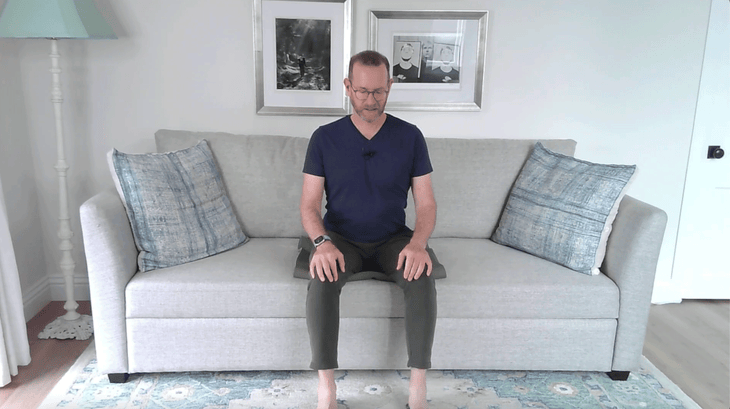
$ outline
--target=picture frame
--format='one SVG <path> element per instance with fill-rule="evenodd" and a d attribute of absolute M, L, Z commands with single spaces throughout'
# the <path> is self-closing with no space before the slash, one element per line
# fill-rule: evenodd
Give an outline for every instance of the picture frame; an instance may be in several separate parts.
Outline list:
<path fill-rule="evenodd" d="M 260 115 L 347 115 L 350 109 L 343 82 L 347 74 L 352 45 L 352 0 L 254 0 L 254 40 L 256 95 L 256 110 Z"/>
<path fill-rule="evenodd" d="M 388 108 L 395 110 L 424 111 L 481 111 L 487 39 L 488 10 L 460 11 L 416 11 L 370 10 L 369 48 L 378 51 L 391 61 L 391 73 L 394 83 L 389 94 Z"/>

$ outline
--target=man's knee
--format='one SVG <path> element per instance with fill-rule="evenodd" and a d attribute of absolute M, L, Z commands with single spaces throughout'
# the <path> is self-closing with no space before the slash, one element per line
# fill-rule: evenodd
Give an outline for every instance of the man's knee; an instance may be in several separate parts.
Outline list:
<path fill-rule="evenodd" d="M 433 276 L 428 276 L 424 271 L 417 279 L 415 278 L 411 281 L 405 280 L 404 278 L 402 286 L 404 291 L 408 292 L 415 291 L 423 294 L 427 296 L 435 296 L 436 292 L 435 285 L 435 280 Z M 402 269 L 396 274 L 403 274 Z"/>
<path fill-rule="evenodd" d="M 308 292 L 326 293 L 340 290 L 346 280 L 340 276 L 336 281 L 330 281 L 326 276 L 324 281 L 321 281 L 319 277 L 315 275 L 315 278 L 309 280 L 308 287 Z"/>

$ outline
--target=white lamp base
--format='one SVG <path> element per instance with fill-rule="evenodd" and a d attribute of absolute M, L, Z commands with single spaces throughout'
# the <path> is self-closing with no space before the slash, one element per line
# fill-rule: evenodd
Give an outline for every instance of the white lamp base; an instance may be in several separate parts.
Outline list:
<path fill-rule="evenodd" d="M 72 257 L 73 245 L 71 241 L 73 235 L 71 228 L 68 204 L 67 173 L 69 167 L 65 159 L 64 146 L 62 112 L 61 105 L 63 101 L 60 80 L 60 69 L 57 39 L 52 37 L 51 41 L 52 85 L 52 99 L 56 122 L 57 153 L 58 161 L 55 167 L 58 173 L 59 181 L 59 225 L 58 236 L 61 240 L 59 247 L 61 253 L 60 268 L 63 273 L 65 283 L 66 301 L 64 308 L 68 311 L 65 315 L 58 318 L 47 326 L 38 336 L 41 339 L 55 338 L 60 339 L 72 339 L 85 340 L 91 337 L 93 330 L 92 318 L 88 315 L 80 315 L 76 310 L 78 305 L 74 299 L 74 275 L 75 263 Z"/>
<path fill-rule="evenodd" d="M 58 318 L 51 323 L 47 325 L 43 331 L 37 336 L 41 339 L 46 339 L 50 338 L 59 339 L 71 339 L 86 340 L 90 338 L 93 333 L 93 326 L 92 317 L 89 315 L 81 315 L 76 320 L 66 320 L 63 316 Z"/>

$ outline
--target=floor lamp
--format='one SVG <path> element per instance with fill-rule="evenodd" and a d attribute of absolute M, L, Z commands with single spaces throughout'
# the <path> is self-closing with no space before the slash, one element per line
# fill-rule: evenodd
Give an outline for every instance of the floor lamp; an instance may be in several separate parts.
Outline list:
<path fill-rule="evenodd" d="M 62 95 L 60 81 L 61 73 L 57 43 L 58 39 L 117 39 L 116 35 L 99 12 L 92 0 L 7 0 L 0 16 L 0 37 L 11 38 L 49 38 L 51 44 L 52 102 L 54 107 L 57 149 L 57 163 L 55 167 L 58 173 L 59 191 L 59 225 L 58 236 L 60 240 L 59 248 L 61 252 L 60 268 L 63 273 L 65 283 L 66 301 L 64 307 L 68 312 L 51 323 L 39 334 L 39 338 L 75 339 L 86 340 L 93 334 L 92 318 L 88 315 L 82 315 L 77 312 L 78 305 L 74 298 L 74 275 L 75 263 L 72 257 L 73 246 L 71 240 L 73 233 L 71 229 L 68 204 L 67 173 L 69 167 L 65 158 L 62 113 Z"/>

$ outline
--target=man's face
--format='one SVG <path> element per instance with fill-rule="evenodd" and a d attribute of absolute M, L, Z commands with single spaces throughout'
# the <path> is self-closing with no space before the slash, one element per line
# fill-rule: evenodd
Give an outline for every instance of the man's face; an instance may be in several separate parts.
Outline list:
<path fill-rule="evenodd" d="M 413 57 L 414 51 L 413 47 L 409 44 L 405 44 L 401 49 L 401 59 L 404 61 L 409 61 Z"/>
<path fill-rule="evenodd" d="M 453 61 L 453 51 L 452 49 L 448 47 L 443 47 L 440 54 L 442 61 L 448 63 Z"/>
<path fill-rule="evenodd" d="M 352 78 L 345 78 L 345 84 L 351 103 L 356 114 L 365 122 L 372 123 L 378 120 L 384 112 L 389 90 L 393 80 L 389 78 L 385 65 L 381 65 L 376 67 L 369 66 L 365 66 L 359 63 L 354 64 L 352 74 Z M 379 90 L 386 91 L 382 98 L 376 99 L 372 93 L 367 95 L 367 99 L 361 100 L 355 95 L 355 90 L 368 91 L 374 91 Z"/>
<path fill-rule="evenodd" d="M 422 48 L 423 52 L 423 59 L 430 59 L 433 55 L 433 44 L 429 42 L 425 42 Z"/>

